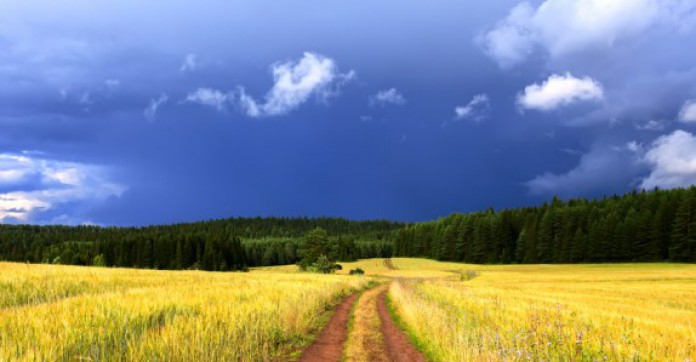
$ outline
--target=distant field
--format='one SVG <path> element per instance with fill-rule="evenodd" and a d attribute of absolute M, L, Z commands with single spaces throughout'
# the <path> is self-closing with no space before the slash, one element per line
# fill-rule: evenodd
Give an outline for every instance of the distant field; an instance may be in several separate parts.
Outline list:
<path fill-rule="evenodd" d="M 439 262 L 422 259 L 393 258 L 344 263 L 340 275 L 358 267 L 366 270 L 367 277 L 299 273 L 295 266 L 260 268 L 244 273 L 179 272 L 0 263 L 0 360 L 92 360 L 108 361 L 175 360 L 230 360 L 251 361 L 288 360 L 326 320 L 324 311 L 352 290 L 364 289 L 373 278 L 390 283 L 388 296 L 398 321 L 430 359 L 437 361 L 548 360 L 628 360 L 683 361 L 696 360 L 696 265 L 674 264 L 538 265 L 487 266 Z M 379 341 L 380 335 L 369 335 L 378 323 L 368 307 L 374 301 L 376 290 L 361 298 L 355 310 L 356 325 L 347 342 L 344 357 L 353 361 L 376 351 L 363 351 L 366 340 Z"/>
<path fill-rule="evenodd" d="M 0 361 L 66 360 L 107 361 L 238 361 L 285 360 L 289 354 L 308 342 L 308 334 L 325 322 L 324 311 L 351 290 L 362 288 L 367 284 L 366 278 L 304 274 L 221 273 L 157 271 L 0 263 Z"/>

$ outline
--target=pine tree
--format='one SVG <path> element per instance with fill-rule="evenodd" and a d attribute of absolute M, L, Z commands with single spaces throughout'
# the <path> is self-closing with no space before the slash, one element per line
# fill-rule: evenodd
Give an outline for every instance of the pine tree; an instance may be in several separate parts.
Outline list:
<path fill-rule="evenodd" d="M 696 188 L 692 187 L 683 195 L 675 216 L 671 239 L 671 245 L 669 249 L 669 255 L 671 260 L 678 261 L 691 261 L 693 254 L 694 244 L 696 244 Z"/>
<path fill-rule="evenodd" d="M 455 248 L 456 250 L 456 229 L 452 226 L 446 226 L 442 234 L 442 239 L 443 241 L 440 247 L 440 250 L 438 254 L 438 260 L 456 260 Z"/>
<path fill-rule="evenodd" d="M 570 255 L 570 261 L 574 263 L 580 262 L 585 260 L 586 244 L 585 236 L 582 231 L 582 230 L 579 226 L 575 232 L 573 237 Z"/>
<path fill-rule="evenodd" d="M 536 249 L 537 253 L 536 258 L 538 263 L 548 263 L 552 261 L 554 244 L 556 239 L 556 230 L 555 230 L 557 214 L 554 209 L 549 209 L 542 218 L 539 229 Z"/>
<path fill-rule="evenodd" d="M 322 255 L 327 257 L 333 253 L 326 230 L 320 228 L 316 228 L 307 234 L 304 239 L 304 244 L 300 252 L 302 256 L 299 266 L 303 269 L 307 269 L 311 265 L 317 261 Z"/>

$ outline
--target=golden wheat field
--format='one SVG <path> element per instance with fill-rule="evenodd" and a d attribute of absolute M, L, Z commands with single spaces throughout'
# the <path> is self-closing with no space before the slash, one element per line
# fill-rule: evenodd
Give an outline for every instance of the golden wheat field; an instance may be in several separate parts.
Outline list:
<path fill-rule="evenodd" d="M 662 264 L 497 266 L 468 265 L 408 259 L 393 259 L 394 266 L 401 269 L 389 272 L 393 275 L 403 271 L 408 275 L 414 270 L 451 271 L 452 277 L 440 280 L 400 280 L 392 284 L 390 294 L 393 308 L 410 334 L 432 360 L 441 361 L 540 361 L 693 361 L 696 357 L 696 265 Z M 478 276 L 470 280 L 459 278 L 467 270 L 477 271 Z"/>
<path fill-rule="evenodd" d="M 292 359 L 326 320 L 326 311 L 349 292 L 366 288 L 373 278 L 389 283 L 389 301 L 398 322 L 432 361 L 694 361 L 696 351 L 696 265 L 672 264 L 539 265 L 484 266 L 395 257 L 392 270 L 379 258 L 343 264 L 341 275 L 358 266 L 366 271 L 367 277 L 299 273 L 294 266 L 262 268 L 246 273 L 218 273 L 191 271 L 159 271 L 0 263 L 0 360 L 169 361 L 263 361 Z M 369 302 L 369 293 L 356 304 L 351 337 L 346 344 L 347 358 L 354 360 L 370 353 L 360 348 L 364 340 L 374 339 L 369 329 L 378 327 L 373 316 L 361 314 L 360 304 Z"/>
<path fill-rule="evenodd" d="M 190 271 L 157 271 L 0 263 L 0 361 L 252 361 L 285 360 L 309 341 L 309 335 L 324 323 L 326 310 L 351 291 L 363 288 L 368 284 L 365 278 L 355 277 L 278 273 L 217 273 Z"/>

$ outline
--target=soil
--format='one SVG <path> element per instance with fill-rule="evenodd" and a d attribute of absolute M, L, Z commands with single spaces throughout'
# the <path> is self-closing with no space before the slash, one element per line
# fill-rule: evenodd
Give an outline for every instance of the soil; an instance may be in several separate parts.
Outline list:
<path fill-rule="evenodd" d="M 423 362 L 427 361 L 424 355 L 413 346 L 407 337 L 396 325 L 392 319 L 386 304 L 386 290 L 379 294 L 377 307 L 381 322 L 381 330 L 383 335 L 386 348 L 385 354 L 387 355 L 390 361 L 399 362 Z"/>
<path fill-rule="evenodd" d="M 328 323 L 316 339 L 302 354 L 299 360 L 301 362 L 324 362 L 341 361 L 343 352 L 343 345 L 347 339 L 348 333 L 347 327 L 350 317 L 351 309 L 359 294 L 358 292 L 345 298 L 337 307 L 335 312 Z"/>
<path fill-rule="evenodd" d="M 342 361 L 344 345 L 348 337 L 348 324 L 350 319 L 352 307 L 360 293 L 356 293 L 347 297 L 337 306 L 336 311 L 324 329 L 317 338 L 302 354 L 299 360 L 301 362 L 337 362 Z M 383 337 L 383 351 L 369 351 L 373 353 L 379 353 L 389 361 L 394 362 L 427 362 L 425 356 L 413 346 L 406 335 L 397 327 L 390 314 L 386 302 L 387 287 L 377 296 L 377 311 L 381 322 L 380 331 Z M 390 258 L 384 259 L 384 265 L 391 270 L 397 270 Z"/>
<path fill-rule="evenodd" d="M 399 269 L 395 266 L 390 258 L 385 258 L 383 262 L 384 266 L 389 270 L 397 270 Z"/>
<path fill-rule="evenodd" d="M 387 289 L 387 285 L 380 285 L 378 287 L 365 291 L 357 301 L 353 309 L 353 329 L 349 335 L 348 340 L 344 349 L 344 362 L 391 362 L 386 353 L 386 349 L 383 335 L 380 327 L 381 322 L 377 307 L 379 296 L 383 291 Z"/>

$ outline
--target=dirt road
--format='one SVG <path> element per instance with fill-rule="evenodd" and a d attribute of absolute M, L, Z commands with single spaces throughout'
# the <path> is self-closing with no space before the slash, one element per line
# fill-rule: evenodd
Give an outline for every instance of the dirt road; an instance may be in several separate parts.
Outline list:
<path fill-rule="evenodd" d="M 350 319 L 351 309 L 360 293 L 356 293 L 347 297 L 338 305 L 334 314 L 317 338 L 302 354 L 299 360 L 301 362 L 318 362 L 341 361 L 343 353 L 343 345 L 347 339 L 348 333 L 347 327 Z"/>
<path fill-rule="evenodd" d="M 385 353 L 388 357 L 388 361 L 403 362 L 423 362 L 427 361 L 423 354 L 412 345 L 406 335 L 397 327 L 392 318 L 387 307 L 386 300 L 386 289 L 378 295 L 377 305 L 379 316 L 381 323 L 381 332 L 384 337 Z"/>
<path fill-rule="evenodd" d="M 412 345 L 407 337 L 396 325 L 391 316 L 386 303 L 388 286 L 383 284 L 368 290 L 359 295 L 354 294 L 345 298 L 338 306 L 335 313 L 313 344 L 304 351 L 299 360 L 303 362 L 361 361 L 390 362 L 423 362 L 427 361 L 423 354 Z M 390 259 L 385 259 L 384 264 L 388 269 L 396 269 Z M 349 335 L 348 326 L 353 308 L 353 325 Z"/>

